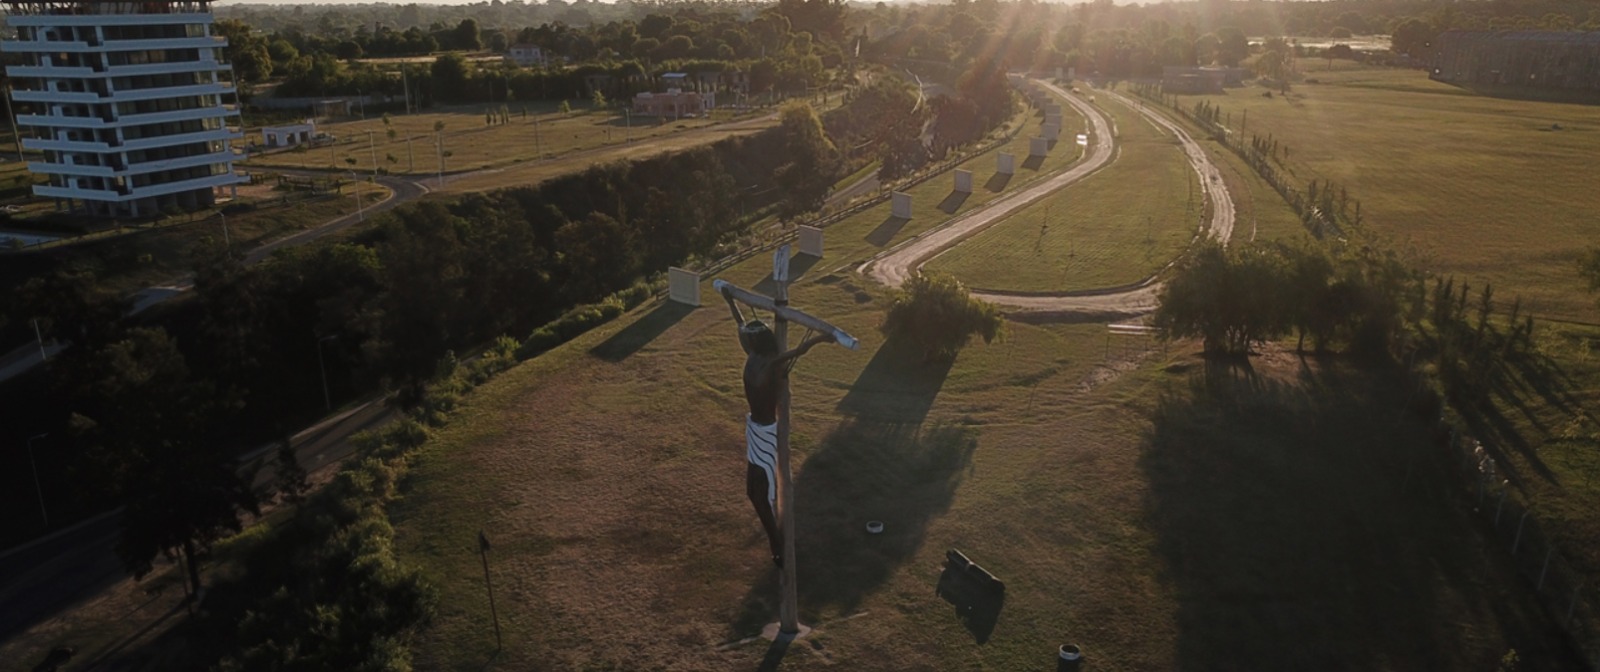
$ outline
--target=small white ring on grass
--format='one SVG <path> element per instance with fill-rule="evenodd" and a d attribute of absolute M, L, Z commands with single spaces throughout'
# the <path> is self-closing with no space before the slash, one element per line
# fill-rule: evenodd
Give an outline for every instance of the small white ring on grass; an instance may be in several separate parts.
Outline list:
<path fill-rule="evenodd" d="M 867 522 L 866 529 L 870 534 L 880 534 L 884 529 L 884 524 L 880 521 L 875 520 Z"/>

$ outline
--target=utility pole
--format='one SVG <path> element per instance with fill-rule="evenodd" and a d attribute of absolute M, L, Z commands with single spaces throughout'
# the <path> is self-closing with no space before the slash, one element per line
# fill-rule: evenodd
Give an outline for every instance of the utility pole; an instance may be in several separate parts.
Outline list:
<path fill-rule="evenodd" d="M 413 142 L 413 137 L 408 134 L 407 139 L 407 146 L 409 167 L 408 172 L 411 173 L 415 173 L 415 161 L 412 140 Z"/>
<path fill-rule="evenodd" d="M 331 396 L 327 379 L 322 344 L 330 340 L 336 340 L 338 335 L 329 335 L 331 336 L 320 337 L 317 342 L 317 352 L 322 385 L 325 401 L 325 412 L 331 413 Z"/>
<path fill-rule="evenodd" d="M 358 221 L 364 221 L 364 211 L 363 202 L 360 194 L 359 185 L 359 179 L 353 170 L 349 172 L 352 179 L 353 192 L 358 204 Z"/>
<path fill-rule="evenodd" d="M 41 362 L 47 361 L 48 358 L 42 340 L 42 334 L 39 327 L 37 318 L 33 318 L 32 323 L 36 333 L 36 339 L 41 356 Z"/>
<path fill-rule="evenodd" d="M 24 160 L 20 135 L 11 103 L 11 99 L 12 89 L 8 83 L 5 90 L 6 112 L 16 146 L 18 160 L 20 164 Z"/>
<path fill-rule="evenodd" d="M 367 133 L 369 140 L 369 149 L 371 154 L 371 158 L 373 166 L 373 172 L 374 180 L 378 175 L 379 167 L 376 155 L 374 135 L 374 131 L 368 129 Z"/>
<path fill-rule="evenodd" d="M 536 112 L 533 120 L 536 150 L 536 159 L 542 159 L 543 157 L 541 146 L 539 127 L 538 116 Z"/>
<path fill-rule="evenodd" d="M 436 134 L 436 150 L 438 158 L 438 186 L 442 189 L 442 175 L 444 168 L 444 160 L 442 146 L 442 131 Z"/>
<path fill-rule="evenodd" d="M 27 441 L 28 449 L 32 474 L 35 481 L 37 493 L 45 528 L 49 528 L 48 516 L 46 507 L 42 494 L 42 486 L 37 473 L 36 461 L 34 457 L 33 446 L 34 441 L 48 436 L 48 433 L 42 433 L 31 437 Z"/>

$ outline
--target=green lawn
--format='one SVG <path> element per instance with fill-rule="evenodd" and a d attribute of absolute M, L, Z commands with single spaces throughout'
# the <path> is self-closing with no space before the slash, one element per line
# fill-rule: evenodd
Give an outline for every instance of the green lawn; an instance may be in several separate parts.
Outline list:
<path fill-rule="evenodd" d="M 1325 62 L 1306 63 L 1307 75 L 1320 83 L 1295 85 L 1290 97 L 1263 98 L 1260 88 L 1231 89 L 1226 95 L 1208 96 L 1246 134 L 1271 135 L 1291 149 L 1288 162 L 1299 184 L 1330 178 L 1362 202 L 1362 213 L 1370 228 L 1391 238 L 1396 246 L 1409 248 L 1432 270 L 1460 275 L 1476 285 L 1491 281 L 1500 297 L 1522 296 L 1526 307 L 1539 315 L 1595 321 L 1600 315 L 1581 292 L 1572 264 L 1581 250 L 1600 238 L 1600 190 L 1595 187 L 1593 157 L 1600 154 L 1600 128 L 1593 106 L 1509 100 L 1476 96 L 1455 87 L 1429 81 L 1422 71 L 1367 68 L 1341 63 L 1332 71 L 1322 71 Z M 1184 97 L 1187 106 L 1202 98 Z"/>
<path fill-rule="evenodd" d="M 1111 115 L 1116 126 L 1119 153 L 1111 164 L 1090 176 L 1030 206 L 935 258 L 926 268 L 951 273 L 971 286 L 1000 290 L 1044 292 L 1108 287 L 1137 281 L 1153 273 L 1181 254 L 1198 230 L 1198 222 L 1205 210 L 1193 169 L 1188 164 L 1177 139 L 1107 95 L 1099 107 Z"/>

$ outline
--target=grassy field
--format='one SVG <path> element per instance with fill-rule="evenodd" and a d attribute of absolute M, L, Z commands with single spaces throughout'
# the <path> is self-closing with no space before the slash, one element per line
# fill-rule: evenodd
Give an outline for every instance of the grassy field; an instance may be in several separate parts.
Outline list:
<path fill-rule="evenodd" d="M 1242 370 L 1207 364 L 1184 350 L 1166 356 L 1106 350 L 1100 325 L 1012 325 L 1003 343 L 971 346 L 952 364 L 930 363 L 876 331 L 888 294 L 847 271 L 857 261 L 934 223 L 921 216 L 940 194 L 917 199 L 918 215 L 880 238 L 886 211 L 854 218 L 829 229 L 826 259 L 797 258 L 793 302 L 863 338 L 861 351 L 821 347 L 793 373 L 802 620 L 820 631 L 783 652 L 750 637 L 776 616 L 775 576 L 742 490 L 740 354 L 724 309 L 712 303 L 700 310 L 655 303 L 509 372 L 476 391 L 461 415 L 420 452 L 393 513 L 402 557 L 420 563 L 442 588 L 441 610 L 416 650 L 419 669 L 765 669 L 803 669 L 1048 669 L 1057 643 L 1084 645 L 1097 669 L 1310 669 L 1358 654 L 1372 669 L 1488 669 L 1511 647 L 1537 669 L 1575 669 L 1571 653 L 1457 503 L 1428 446 L 1427 428 L 1399 412 L 1405 391 L 1385 376 L 1275 353 Z M 945 549 L 961 548 L 1009 583 L 1003 605 L 964 613 L 936 594 Z M 489 561 L 507 647 L 496 654 L 473 536 L 480 528 L 494 542 Z M 758 256 L 721 275 L 744 286 L 765 287 L 770 261 Z M 860 529 L 871 518 L 886 522 L 886 533 L 870 537 Z M 1425 465 L 1407 480 L 1398 463 Z"/>
<path fill-rule="evenodd" d="M 1108 287 L 1137 281 L 1155 272 L 1181 253 L 1196 233 L 1199 220 L 1205 210 L 1193 169 L 1189 166 L 1177 140 L 1133 110 L 1107 97 L 1100 107 L 1111 115 L 1116 126 L 1119 155 L 1111 164 L 1091 176 L 1032 205 L 935 258 L 927 268 L 952 274 L 970 285 L 989 289 L 1023 291 L 1056 291 Z"/>
<path fill-rule="evenodd" d="M 782 654 L 784 669 L 1047 670 L 1057 643 L 1084 645 L 1097 669 L 1312 669 L 1356 652 L 1373 669 L 1488 669 L 1511 647 L 1537 669 L 1574 669 L 1571 654 L 1481 538 L 1435 469 L 1403 480 L 1405 460 L 1433 465 L 1426 427 L 1399 412 L 1405 390 L 1387 378 L 1276 354 L 1243 371 L 1210 366 L 1185 351 L 1152 361 L 1105 355 L 1100 325 L 1014 326 L 1004 343 L 971 346 L 952 364 L 931 363 L 875 332 L 887 295 L 847 272 L 829 272 L 833 258 L 807 268 L 792 292 L 795 305 L 829 318 L 864 340 L 860 352 L 825 347 L 806 357 L 793 373 L 802 620 L 821 630 Z M 762 640 L 739 643 L 775 617 L 775 576 L 742 490 L 740 354 L 724 309 L 654 304 L 509 372 L 477 391 L 462 414 L 418 455 L 394 515 L 402 557 L 421 563 L 442 589 L 441 610 L 416 650 L 423 669 L 751 669 L 776 655 Z M 1003 605 L 962 617 L 936 593 L 944 550 L 961 548 L 1009 583 Z M 496 655 L 473 537 L 482 528 L 495 545 L 489 559 L 507 648 Z M 768 262 L 757 257 L 723 275 L 739 284 L 761 286 Z M 886 533 L 870 537 L 860 528 L 872 518 L 886 522 Z"/>
<path fill-rule="evenodd" d="M 1594 188 L 1592 159 L 1600 150 L 1600 129 L 1591 106 L 1508 100 L 1476 96 L 1455 87 L 1429 81 L 1422 71 L 1365 68 L 1338 61 L 1331 72 L 1307 59 L 1307 75 L 1320 83 L 1296 85 L 1289 97 L 1262 98 L 1259 88 L 1233 89 L 1225 95 L 1205 96 L 1230 116 L 1232 128 L 1265 137 L 1268 133 L 1291 149 L 1288 162 L 1299 184 L 1330 178 L 1361 201 L 1368 226 L 1415 250 L 1427 269 L 1464 276 L 1475 285 L 1492 281 L 1500 297 L 1522 296 L 1526 307 L 1541 315 L 1594 322 L 1600 315 L 1580 293 L 1573 265 L 1579 251 L 1599 238 L 1600 189 Z M 1190 106 L 1200 97 L 1184 97 Z"/>
<path fill-rule="evenodd" d="M 592 112 L 581 108 L 564 115 L 547 104 L 529 104 L 526 116 L 521 114 L 522 104 L 511 104 L 511 123 L 487 126 L 482 105 L 448 111 L 392 116 L 387 126 L 380 117 L 321 125 L 318 130 L 334 135 L 339 140 L 333 146 L 276 152 L 252 159 L 245 165 L 304 168 L 373 170 L 374 155 L 378 166 L 397 174 L 431 175 L 439 171 L 439 156 L 435 146 L 435 124 L 443 122 L 444 172 L 484 169 L 567 154 L 576 151 L 626 143 L 630 137 L 635 141 L 736 119 L 731 113 L 718 111 L 708 118 L 671 120 L 647 117 L 629 118 L 611 111 Z M 391 128 L 396 134 L 392 140 L 386 134 Z"/>
<path fill-rule="evenodd" d="M 54 268 L 91 269 L 104 286 L 119 294 L 130 294 L 142 288 L 171 281 L 187 273 L 191 267 L 191 249 L 200 239 L 222 239 L 222 220 L 211 210 L 176 217 L 146 228 L 94 234 L 92 239 L 25 254 L 16 255 L 6 262 L 7 268 L 0 278 L 8 286 L 14 286 L 29 277 Z M 273 205 L 277 196 L 262 196 L 251 199 L 262 205 L 256 210 L 227 217 L 228 236 L 237 248 L 248 250 L 264 243 L 356 212 L 358 207 L 350 185 L 346 185 L 341 194 L 322 196 L 285 205 Z M 389 190 L 380 185 L 360 183 L 362 199 L 368 207 L 388 196 Z"/>

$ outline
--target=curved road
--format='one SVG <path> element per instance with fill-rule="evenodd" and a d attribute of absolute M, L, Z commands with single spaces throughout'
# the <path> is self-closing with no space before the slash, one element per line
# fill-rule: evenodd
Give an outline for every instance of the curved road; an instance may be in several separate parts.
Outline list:
<path fill-rule="evenodd" d="M 1050 83 L 1035 80 L 1057 94 L 1082 113 L 1093 128 L 1084 160 L 1065 172 L 957 218 L 947 224 L 882 253 L 857 269 L 888 286 L 898 287 L 921 266 L 948 249 L 1039 200 L 1087 176 L 1111 162 L 1114 146 L 1109 121 L 1100 110 Z M 974 296 L 1016 310 L 1041 315 L 1124 317 L 1142 315 L 1155 309 L 1160 285 L 1152 277 L 1131 288 L 1045 295 L 1022 295 L 999 292 L 973 292 Z M 1201 148 L 1180 126 L 1119 94 L 1103 90 L 1099 93 L 1115 97 L 1179 139 L 1183 150 L 1200 179 L 1203 194 L 1212 206 L 1210 235 L 1226 244 L 1231 237 L 1235 217 L 1233 203 L 1217 168 Z"/>

